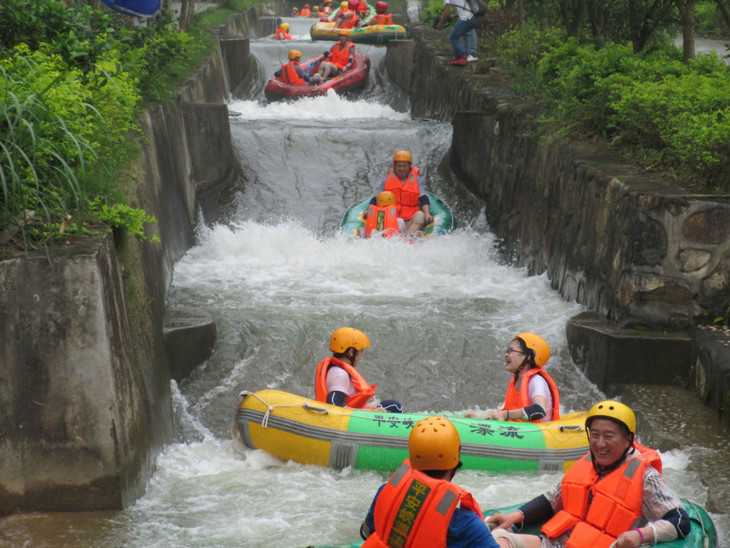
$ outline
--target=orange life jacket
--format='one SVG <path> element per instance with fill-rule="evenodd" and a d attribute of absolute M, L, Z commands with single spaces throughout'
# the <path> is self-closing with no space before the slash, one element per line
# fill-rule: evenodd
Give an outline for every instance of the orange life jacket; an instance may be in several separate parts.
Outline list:
<path fill-rule="evenodd" d="M 327 404 L 327 396 L 329 392 L 327 388 L 326 378 L 329 367 L 340 367 L 348 373 L 355 389 L 356 393 L 347 397 L 345 403 L 346 407 L 357 408 L 364 408 L 375 392 L 376 385 L 369 385 L 354 367 L 341 361 L 335 357 L 331 357 L 320 362 L 317 366 L 315 384 L 316 400 Z"/>
<path fill-rule="evenodd" d="M 419 211 L 419 204 L 420 188 L 418 182 L 418 175 L 420 171 L 417 167 L 412 166 L 405 183 L 402 185 L 400 180 L 395 174 L 393 169 L 391 169 L 385 183 L 384 190 L 394 192 L 396 199 L 398 217 L 408 221 Z"/>
<path fill-rule="evenodd" d="M 622 466 L 600 479 L 594 469 L 590 453 L 574 464 L 563 477 L 561 488 L 562 509 L 542 526 L 541 531 L 550 538 L 556 538 L 572 529 L 571 533 L 566 544 L 566 548 L 609 548 L 620 534 L 631 529 L 634 523 L 642 514 L 642 500 L 644 469 L 647 465 L 651 465 L 661 472 L 661 459 L 656 451 L 639 446 L 644 450 L 637 455 L 632 455 Z"/>
<path fill-rule="evenodd" d="M 305 17 L 309 17 L 311 16 L 311 12 L 309 8 L 303 8 L 300 13 L 300 16 Z"/>
<path fill-rule="evenodd" d="M 276 39 L 279 40 L 286 40 L 291 39 L 291 35 L 287 33 L 281 29 L 277 29 L 276 34 Z"/>
<path fill-rule="evenodd" d="M 358 5 L 358 10 L 361 14 L 365 14 L 368 11 L 366 3 L 362 1 L 360 1 Z"/>
<path fill-rule="evenodd" d="M 370 23 L 372 25 L 392 25 L 392 14 L 376 14 L 372 19 Z"/>
<path fill-rule="evenodd" d="M 342 47 L 338 41 L 332 48 L 330 54 L 330 61 L 336 65 L 341 70 L 350 62 L 350 49 L 352 48 L 354 54 L 354 43 L 347 41 Z"/>
<path fill-rule="evenodd" d="M 514 374 L 509 382 L 505 399 L 504 410 L 520 409 L 532 405 L 529 396 L 529 391 L 528 386 L 532 377 L 539 374 L 548 384 L 552 398 L 552 420 L 559 420 L 560 416 L 559 411 L 559 392 L 556 383 L 542 367 L 537 367 L 520 373 L 519 385 L 515 381 L 516 376 Z M 530 422 L 541 422 L 545 418 Z"/>
<path fill-rule="evenodd" d="M 325 14 L 331 14 L 332 12 L 332 8 L 328 6 L 324 6 L 320 11 Z"/>
<path fill-rule="evenodd" d="M 300 65 L 296 61 L 292 60 L 282 66 L 281 76 L 285 83 L 299 86 L 306 85 L 306 82 L 302 78 L 296 71 L 295 67 Z"/>
<path fill-rule="evenodd" d="M 356 23 L 358 19 L 356 12 L 352 10 L 346 9 L 346 10 L 339 12 L 345 22 L 340 28 L 349 29 L 354 28 Z M 348 14 L 352 15 L 348 17 Z"/>
<path fill-rule="evenodd" d="M 391 237 L 399 233 L 399 229 L 397 221 L 397 212 L 395 206 L 378 207 L 377 205 L 370 205 L 368 209 L 368 214 L 365 227 L 366 238 L 370 238 L 373 230 L 377 230 L 385 237 Z"/>
<path fill-rule="evenodd" d="M 482 513 L 477 503 L 469 492 L 449 481 L 436 479 L 412 468 L 406 459 L 379 493 L 374 509 L 375 532 L 364 542 L 363 548 L 446 546 L 446 538 L 452 515 L 459 504 L 461 508 L 472 511 L 481 517 Z"/>

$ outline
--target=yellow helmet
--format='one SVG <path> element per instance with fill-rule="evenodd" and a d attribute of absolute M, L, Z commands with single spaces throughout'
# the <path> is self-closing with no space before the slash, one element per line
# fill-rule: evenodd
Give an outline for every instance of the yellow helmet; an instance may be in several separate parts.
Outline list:
<path fill-rule="evenodd" d="M 418 470 L 449 470 L 459 466 L 460 438 L 455 426 L 447 418 L 432 416 L 423 419 L 414 426 L 409 436 L 409 457 L 412 468 Z"/>
<path fill-rule="evenodd" d="M 590 424 L 594 418 L 607 418 L 621 423 L 625 425 L 631 433 L 635 435 L 636 429 L 636 418 L 634 412 L 626 405 L 617 401 L 607 400 L 595 404 L 589 411 L 585 423 L 586 429 L 590 429 Z"/>
<path fill-rule="evenodd" d="M 394 162 L 399 161 L 403 161 L 407 162 L 412 163 L 412 156 L 410 152 L 402 150 L 395 153 L 393 160 Z"/>
<path fill-rule="evenodd" d="M 514 336 L 523 340 L 528 349 L 531 349 L 535 355 L 534 359 L 535 363 L 538 367 L 543 367 L 547 362 L 551 354 L 550 348 L 544 339 L 533 333 L 525 332 Z"/>
<path fill-rule="evenodd" d="M 285 32 L 289 31 L 290 25 L 291 24 L 284 22 L 279 25 L 279 29 Z"/>
<path fill-rule="evenodd" d="M 394 193 L 390 191 L 383 191 L 378 194 L 376 199 L 376 203 L 378 207 L 392 206 L 396 206 L 396 198 Z"/>
<path fill-rule="evenodd" d="M 348 327 L 341 327 L 334 331 L 330 340 L 329 350 L 338 353 L 344 353 L 348 348 L 353 347 L 357 350 L 372 346 L 366 334 L 356 329 Z"/>
<path fill-rule="evenodd" d="M 288 54 L 288 59 L 291 60 L 295 59 L 300 58 L 302 57 L 302 53 L 298 50 L 290 50 Z"/>
<path fill-rule="evenodd" d="M 315 12 L 319 12 L 320 9 L 318 5 L 314 5 L 316 6 L 313 6 L 312 11 Z"/>
<path fill-rule="evenodd" d="M 343 0 L 340 5 L 340 9 L 345 10 L 343 9 L 347 9 L 348 5 L 348 2 L 347 0 Z"/>

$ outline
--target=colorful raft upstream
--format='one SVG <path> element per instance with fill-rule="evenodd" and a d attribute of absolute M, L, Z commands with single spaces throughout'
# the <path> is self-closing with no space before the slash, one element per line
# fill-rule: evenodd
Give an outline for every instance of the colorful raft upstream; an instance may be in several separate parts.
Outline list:
<path fill-rule="evenodd" d="M 433 222 L 425 226 L 423 230 L 426 236 L 438 235 L 448 232 L 457 228 L 457 222 L 448 207 L 436 196 L 428 192 L 424 193 L 429 197 L 431 214 L 434 218 Z M 359 229 L 365 227 L 365 217 L 372 197 L 368 197 L 350 207 L 345 213 L 340 223 L 340 228 L 351 238 L 357 238 Z"/>
<path fill-rule="evenodd" d="M 334 22 L 323 22 L 321 21 L 314 24 L 310 30 L 310 35 L 312 40 L 325 40 L 336 41 L 339 31 L 346 31 L 349 35 L 349 40 L 354 43 L 377 45 L 383 45 L 392 39 L 402 39 L 406 38 L 407 33 L 405 28 L 400 25 L 374 25 L 351 29 L 337 29 Z"/>
<path fill-rule="evenodd" d="M 265 88 L 265 95 L 268 101 L 320 96 L 326 95 L 330 89 L 338 93 L 360 89 L 366 85 L 370 67 L 370 59 L 366 55 L 356 53 L 354 65 L 352 69 L 318 85 L 304 85 L 300 86 L 288 84 L 280 77 L 271 77 Z M 311 76 L 317 72 L 320 64 L 316 57 L 302 63 L 306 75 Z"/>
<path fill-rule="evenodd" d="M 288 393 L 274 390 L 264 390 L 253 393 L 244 392 L 235 417 L 237 436 L 249 448 L 262 449 L 280 459 L 340 469 L 347 467 L 385 471 L 394 471 L 408 456 L 407 445 L 411 427 L 427 415 L 410 413 L 398 414 L 340 408 Z M 465 468 L 501 472 L 541 472 L 566 470 L 588 451 L 587 438 L 583 426 L 586 412 L 566 414 L 560 421 L 537 424 L 449 417 L 456 426 L 462 441 L 461 457 Z"/>
<path fill-rule="evenodd" d="M 659 548 L 712 548 L 717 546 L 717 532 L 713 522 L 708 514 L 702 507 L 687 500 L 681 499 L 685 506 L 689 515 L 692 527 L 689 535 L 684 539 L 671 542 L 658 544 Z M 521 504 L 511 506 L 497 509 L 486 510 L 483 515 L 488 516 L 496 512 L 507 513 L 520 507 Z M 322 546 L 318 548 L 358 548 L 362 546 L 363 540 L 334 546 Z M 542 524 L 536 524 L 525 528 L 522 532 L 528 534 L 539 534 L 539 530 Z M 352 529 L 356 529 L 360 525 L 355 525 Z M 316 548 L 312 546 L 307 548 Z"/>

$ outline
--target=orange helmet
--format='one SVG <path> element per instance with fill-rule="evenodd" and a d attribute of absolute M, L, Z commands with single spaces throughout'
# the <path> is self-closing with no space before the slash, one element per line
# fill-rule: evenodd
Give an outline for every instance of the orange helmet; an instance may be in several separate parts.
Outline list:
<path fill-rule="evenodd" d="M 411 431 L 408 444 L 410 464 L 414 470 L 450 470 L 458 466 L 461 445 L 460 437 L 456 428 L 449 420 L 443 417 L 432 416 L 423 419 L 416 424 Z"/>
<path fill-rule="evenodd" d="M 394 193 L 390 191 L 383 191 L 378 194 L 376 199 L 376 203 L 378 207 L 392 206 L 396 206 L 396 198 Z"/>
<path fill-rule="evenodd" d="M 290 50 L 288 54 L 288 59 L 291 60 L 295 59 L 300 58 L 302 57 L 302 53 L 298 50 Z"/>
<path fill-rule="evenodd" d="M 395 153 L 393 160 L 395 162 L 400 161 L 404 161 L 410 163 L 412 163 L 412 156 L 410 152 L 403 150 Z"/>
<path fill-rule="evenodd" d="M 533 351 L 535 364 L 539 367 L 543 367 L 547 362 L 551 354 L 550 348 L 546 341 L 534 333 L 525 332 L 517 335 L 514 337 L 523 340 L 527 348 Z"/>

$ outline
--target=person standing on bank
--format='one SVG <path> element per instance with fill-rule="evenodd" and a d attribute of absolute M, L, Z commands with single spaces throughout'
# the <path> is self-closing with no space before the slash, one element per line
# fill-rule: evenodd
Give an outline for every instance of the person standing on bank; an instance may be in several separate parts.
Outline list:
<path fill-rule="evenodd" d="M 499 548 L 483 519 L 479 506 L 470 493 L 451 482 L 461 465 L 460 456 L 460 437 L 454 425 L 446 418 L 433 416 L 422 419 L 412 428 L 408 442 L 409 458 L 397 469 L 388 482 L 378 490 L 360 530 L 360 535 L 365 541 L 362 548 L 382 548 L 395 546 L 441 548 Z"/>
<path fill-rule="evenodd" d="M 451 8 L 455 9 L 458 20 L 449 35 L 449 39 L 454 49 L 454 59 L 448 62 L 449 65 L 460 66 L 464 66 L 469 62 L 478 61 L 476 48 L 477 48 L 476 29 L 479 23 L 479 19 L 469 8 L 467 0 L 446 0 L 443 12 L 437 26 L 439 30 L 443 28 L 444 24 L 451 18 Z"/>

